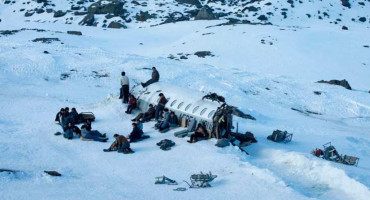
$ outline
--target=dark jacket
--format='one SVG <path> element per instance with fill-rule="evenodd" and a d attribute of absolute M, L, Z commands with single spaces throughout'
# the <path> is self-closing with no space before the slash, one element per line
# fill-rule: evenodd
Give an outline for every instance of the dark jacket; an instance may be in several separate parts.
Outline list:
<path fill-rule="evenodd" d="M 154 106 L 153 108 L 149 108 L 147 112 L 145 114 L 149 115 L 147 114 L 149 114 L 153 116 L 154 116 L 155 112 Z"/>
<path fill-rule="evenodd" d="M 131 105 L 136 106 L 137 100 L 136 98 L 130 98 L 129 101 L 129 105 Z"/>
<path fill-rule="evenodd" d="M 172 115 L 170 115 L 167 120 L 169 122 L 167 123 L 174 124 L 178 125 L 178 119 L 176 115 L 170 116 Z"/>
<path fill-rule="evenodd" d="M 127 138 L 121 135 L 119 135 L 116 140 L 117 144 L 117 148 L 119 148 L 126 144 L 127 142 L 128 144 L 128 140 L 126 139 Z"/>
<path fill-rule="evenodd" d="M 164 106 L 167 102 L 167 98 L 166 100 L 165 96 L 162 96 L 160 99 L 158 104 L 160 104 Z"/>
<path fill-rule="evenodd" d="M 152 80 L 159 81 L 160 76 L 158 71 L 156 69 L 153 73 L 152 71 Z"/>
<path fill-rule="evenodd" d="M 73 120 L 74 124 L 77 120 L 78 114 L 76 111 L 71 111 L 69 114 L 69 117 Z"/>
<path fill-rule="evenodd" d="M 81 131 L 77 126 L 73 126 L 73 133 L 74 131 L 77 135 L 81 135 Z"/>
<path fill-rule="evenodd" d="M 132 142 L 136 140 L 141 138 L 142 132 L 138 127 L 135 127 L 130 134 L 129 138 L 130 140 L 130 142 Z"/>
<path fill-rule="evenodd" d="M 61 113 L 59 111 L 56 115 L 55 121 L 60 122 Z"/>
<path fill-rule="evenodd" d="M 201 126 L 194 131 L 199 133 L 204 137 L 209 137 L 209 134 L 207 130 L 204 126 Z"/>

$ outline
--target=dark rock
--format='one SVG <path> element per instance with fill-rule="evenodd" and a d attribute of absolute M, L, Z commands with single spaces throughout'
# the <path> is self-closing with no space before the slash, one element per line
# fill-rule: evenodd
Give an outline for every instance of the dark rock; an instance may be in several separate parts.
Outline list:
<path fill-rule="evenodd" d="M 131 3 L 137 6 L 141 4 L 140 3 L 136 1 L 131 1 Z"/>
<path fill-rule="evenodd" d="M 67 34 L 76 35 L 82 35 L 82 32 L 78 31 L 67 31 Z"/>
<path fill-rule="evenodd" d="M 37 9 L 36 12 L 38 14 L 44 13 L 45 11 L 46 10 L 39 8 L 41 9 Z"/>
<path fill-rule="evenodd" d="M 106 19 L 110 19 L 116 16 L 112 14 L 108 14 L 105 16 Z"/>
<path fill-rule="evenodd" d="M 344 26 L 342 26 L 342 30 L 348 30 L 348 27 Z"/>
<path fill-rule="evenodd" d="M 167 16 L 167 19 L 162 23 L 161 24 L 169 23 L 173 23 L 181 21 L 188 21 L 189 19 L 189 17 L 183 15 L 182 13 L 178 12 L 174 12 L 168 15 L 170 16 Z"/>
<path fill-rule="evenodd" d="M 263 21 L 264 21 L 268 20 L 266 16 L 265 15 L 261 15 L 256 19 Z"/>
<path fill-rule="evenodd" d="M 34 11 L 28 11 L 25 13 L 25 17 L 29 17 L 33 15 L 34 13 Z"/>
<path fill-rule="evenodd" d="M 242 11 L 243 12 L 247 11 L 246 10 L 250 12 L 256 12 L 260 9 L 253 6 L 251 6 L 247 7 L 249 6 L 245 7 Z"/>
<path fill-rule="evenodd" d="M 76 5 L 72 5 L 71 8 L 71 10 L 80 10 L 81 8 L 81 7 Z"/>
<path fill-rule="evenodd" d="M 14 173 L 19 172 L 21 172 L 17 170 L 5 169 L 0 169 L 0 173 L 3 172 Z"/>
<path fill-rule="evenodd" d="M 182 59 L 189 59 L 185 56 L 183 55 L 179 58 Z"/>
<path fill-rule="evenodd" d="M 55 12 L 54 11 L 54 16 L 53 17 L 57 18 L 62 17 L 67 14 L 66 13 L 66 12 L 61 11 L 63 10 L 59 10 Z"/>
<path fill-rule="evenodd" d="M 201 3 L 197 0 L 174 0 L 177 2 L 181 4 L 188 4 L 196 6 L 197 8 L 201 8 L 202 7 Z"/>
<path fill-rule="evenodd" d="M 370 46 L 368 45 L 363 45 L 364 48 L 369 48 Z"/>
<path fill-rule="evenodd" d="M 50 8 L 46 9 L 47 14 L 48 13 L 50 13 L 54 12 L 54 10 Z"/>
<path fill-rule="evenodd" d="M 47 51 L 42 52 L 45 54 L 49 54 L 49 52 Z"/>
<path fill-rule="evenodd" d="M 317 82 L 319 83 L 325 83 L 334 85 L 338 85 L 343 87 L 349 90 L 351 90 L 351 87 L 348 82 L 345 79 L 340 81 L 339 80 L 335 80 L 325 81 L 323 80 Z"/>
<path fill-rule="evenodd" d="M 111 22 L 108 26 L 108 28 L 113 28 L 118 29 L 122 28 L 126 29 L 127 27 L 123 24 L 122 24 L 119 22 L 113 22 L 115 21 Z"/>
<path fill-rule="evenodd" d="M 200 51 L 196 52 L 193 54 L 201 58 L 205 58 L 207 56 L 215 56 L 209 51 Z"/>
<path fill-rule="evenodd" d="M 202 7 L 195 18 L 195 20 L 212 20 L 216 19 L 215 15 L 213 14 L 212 10 L 209 6 L 205 5 L 206 6 Z"/>
<path fill-rule="evenodd" d="M 349 0 L 341 0 L 343 6 L 346 7 L 351 8 L 351 3 L 350 5 Z"/>
<path fill-rule="evenodd" d="M 187 14 L 192 18 L 195 17 L 195 15 L 196 17 L 199 12 L 199 9 L 195 9 L 193 10 L 188 10 L 183 12 Z"/>
<path fill-rule="evenodd" d="M 0 31 L 0 34 L 7 36 L 8 35 L 12 35 L 20 31 L 18 30 L 3 30 L 5 31 Z"/>
<path fill-rule="evenodd" d="M 78 16 L 81 15 L 86 15 L 87 13 L 88 12 L 83 12 L 77 11 L 73 13 L 75 14 L 74 15 Z"/>
<path fill-rule="evenodd" d="M 364 17 L 360 17 L 359 20 L 361 22 L 366 22 L 366 18 Z"/>
<path fill-rule="evenodd" d="M 48 43 L 48 44 L 54 41 L 60 41 L 59 38 L 37 38 L 31 41 L 36 42 Z"/>
<path fill-rule="evenodd" d="M 61 176 L 61 174 L 55 171 L 43 171 L 46 173 L 52 176 Z"/>
<path fill-rule="evenodd" d="M 123 9 L 125 2 L 123 2 L 119 0 L 109 0 L 108 2 L 110 3 L 106 3 L 107 1 L 108 0 L 101 0 L 97 2 L 90 5 L 88 9 L 88 13 L 91 14 L 106 14 L 111 13 L 115 15 L 115 16 L 119 16 L 123 14 L 127 13 L 127 10 Z"/>
<path fill-rule="evenodd" d="M 321 95 L 323 93 L 319 91 L 314 91 L 314 94 L 319 95 Z"/>
<path fill-rule="evenodd" d="M 81 25 L 92 26 L 94 25 L 95 17 L 94 19 L 94 14 L 87 14 L 83 19 L 83 20 L 78 23 Z"/>
<path fill-rule="evenodd" d="M 140 13 L 137 13 L 135 18 L 136 18 L 137 21 L 142 21 L 142 22 L 152 18 L 156 18 L 156 15 L 154 14 L 149 14 L 149 12 L 148 11 L 142 12 L 144 11 L 140 11 Z"/>

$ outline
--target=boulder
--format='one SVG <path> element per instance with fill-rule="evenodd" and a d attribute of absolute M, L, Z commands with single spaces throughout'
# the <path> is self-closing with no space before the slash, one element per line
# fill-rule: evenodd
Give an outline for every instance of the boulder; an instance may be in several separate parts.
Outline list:
<path fill-rule="evenodd" d="M 88 9 L 88 13 L 91 14 L 106 14 L 111 13 L 115 15 L 116 16 L 122 15 L 128 12 L 126 11 L 128 10 L 123 9 L 125 2 L 122 2 L 118 0 L 101 0 L 97 2 L 90 5 Z"/>
<path fill-rule="evenodd" d="M 80 6 L 76 5 L 71 5 L 71 10 L 80 10 L 82 8 Z"/>
<path fill-rule="evenodd" d="M 351 8 L 351 3 L 350 5 L 349 0 L 341 0 L 343 6 L 346 7 Z"/>
<path fill-rule="evenodd" d="M 36 13 L 39 14 L 46 12 L 44 11 L 46 10 L 40 8 L 36 10 Z"/>
<path fill-rule="evenodd" d="M 361 22 L 366 22 L 366 17 L 360 17 L 359 20 Z"/>
<path fill-rule="evenodd" d="M 189 20 L 189 17 L 185 16 L 180 12 L 174 12 L 168 15 L 170 16 L 167 16 L 167 19 L 162 23 L 161 24 L 169 23 L 173 23 L 181 21 L 185 21 Z"/>
<path fill-rule="evenodd" d="M 47 13 L 51 13 L 55 11 L 54 10 L 50 8 L 47 8 L 46 11 Z"/>
<path fill-rule="evenodd" d="M 344 26 L 342 26 L 342 30 L 348 30 L 348 27 Z"/>
<path fill-rule="evenodd" d="M 181 4 L 188 4 L 196 6 L 197 8 L 201 8 L 202 7 L 201 3 L 197 0 L 177 0 L 175 1 Z"/>
<path fill-rule="evenodd" d="M 86 12 L 85 12 L 81 11 L 83 12 L 77 11 L 73 13 L 75 14 L 74 15 L 78 16 L 81 15 L 85 15 L 88 13 Z"/>
<path fill-rule="evenodd" d="M 212 11 L 212 10 L 209 6 L 205 5 L 206 6 L 202 7 L 195 18 L 195 20 L 212 20 L 216 19 L 216 17 Z"/>
<path fill-rule="evenodd" d="M 121 22 L 116 22 L 112 21 L 108 26 L 108 28 L 114 28 L 116 29 L 125 28 L 123 29 L 127 28 L 125 25 L 120 23 Z"/>
<path fill-rule="evenodd" d="M 349 90 L 351 90 L 351 87 L 348 82 L 345 79 L 340 81 L 339 80 L 335 80 L 325 81 L 323 80 L 317 82 L 319 83 L 323 83 L 335 85 L 341 86 Z"/>
<path fill-rule="evenodd" d="M 83 20 L 78 23 L 81 25 L 92 26 L 94 25 L 95 17 L 94 19 L 94 14 L 87 14 L 83 19 Z"/>
<path fill-rule="evenodd" d="M 193 54 L 201 58 L 205 58 L 207 56 L 215 56 L 209 51 L 200 51 L 196 52 Z"/>
<path fill-rule="evenodd" d="M 140 11 L 140 12 L 135 15 L 137 16 L 135 16 L 137 21 L 142 21 L 142 22 L 152 18 L 156 18 L 155 15 L 156 14 L 149 14 L 149 13 L 148 11 L 142 12 L 144 11 Z"/>
<path fill-rule="evenodd" d="M 256 12 L 260 9 L 253 6 L 251 6 L 247 7 L 249 6 L 246 7 L 241 11 L 244 12 L 247 10 L 250 12 Z"/>
<path fill-rule="evenodd" d="M 51 176 L 61 176 L 61 174 L 56 171 L 43 171 L 46 173 L 50 175 Z"/>
<path fill-rule="evenodd" d="M 269 20 L 268 19 L 265 15 L 261 15 L 256 19 L 263 21 Z"/>
<path fill-rule="evenodd" d="M 66 12 L 61 11 L 63 10 L 59 10 L 55 12 L 54 11 L 54 16 L 53 17 L 57 18 L 62 17 L 67 14 L 66 13 Z"/>
<path fill-rule="evenodd" d="M 76 35 L 82 35 L 82 32 L 78 31 L 67 31 L 67 34 Z"/>
<path fill-rule="evenodd" d="M 32 11 L 28 11 L 25 13 L 25 17 L 29 17 L 33 15 L 35 13 Z"/>

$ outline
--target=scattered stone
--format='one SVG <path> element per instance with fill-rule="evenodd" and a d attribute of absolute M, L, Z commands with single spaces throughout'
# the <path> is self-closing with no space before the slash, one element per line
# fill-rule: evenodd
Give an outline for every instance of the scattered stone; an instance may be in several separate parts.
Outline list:
<path fill-rule="evenodd" d="M 211 57 L 215 56 L 209 51 L 200 51 L 196 52 L 193 54 L 201 58 L 205 58 L 207 56 L 213 56 Z"/>
<path fill-rule="evenodd" d="M 3 172 L 14 173 L 19 172 L 21 172 L 17 170 L 5 169 L 0 169 L 0 173 Z"/>
<path fill-rule="evenodd" d="M 314 94 L 319 95 L 321 95 L 323 93 L 319 91 L 314 91 Z"/>
<path fill-rule="evenodd" d="M 18 30 L 3 30 L 5 31 L 0 31 L 0 34 L 3 35 L 7 36 L 8 35 L 12 35 L 20 31 Z"/>
<path fill-rule="evenodd" d="M 141 21 L 143 22 L 147 20 L 152 18 L 156 18 L 156 15 L 154 14 L 149 14 L 149 12 L 148 11 L 142 12 L 144 11 L 139 11 L 141 12 L 137 13 L 135 17 L 137 21 Z"/>
<path fill-rule="evenodd" d="M 61 176 L 61 174 L 55 171 L 43 171 L 46 173 L 50 175 L 51 176 Z"/>
<path fill-rule="evenodd" d="M 334 80 L 326 81 L 322 80 L 317 82 L 318 83 L 323 83 L 335 85 L 341 86 L 349 90 L 351 90 L 351 87 L 348 82 L 345 79 L 340 81 L 338 80 Z"/>
<path fill-rule="evenodd" d="M 361 22 L 366 22 L 366 18 L 364 17 L 360 17 L 359 20 Z"/>
<path fill-rule="evenodd" d="M 59 38 L 37 38 L 31 41 L 36 42 L 48 43 L 47 44 L 54 42 L 52 41 L 60 41 Z"/>
<path fill-rule="evenodd" d="M 78 31 L 67 31 L 67 34 L 76 35 L 82 35 L 82 32 Z"/>
<path fill-rule="evenodd" d="M 307 115 L 311 114 L 318 115 L 323 115 L 320 113 L 308 110 L 302 111 L 304 110 L 296 109 L 297 108 L 292 108 L 290 109 L 301 113 Z"/>
<path fill-rule="evenodd" d="M 365 48 L 369 48 L 369 45 L 364 45 L 363 47 Z"/>
<path fill-rule="evenodd" d="M 119 22 L 112 21 L 108 26 L 108 28 L 113 28 L 118 29 L 122 28 L 126 29 L 128 27 L 126 26 L 123 24 L 122 24 Z"/>
<path fill-rule="evenodd" d="M 38 14 L 44 13 L 45 11 L 46 10 L 39 8 L 41 9 L 37 9 L 36 12 Z"/>
<path fill-rule="evenodd" d="M 185 16 L 180 12 L 174 12 L 168 15 L 170 16 L 167 16 L 167 19 L 162 23 L 160 24 L 173 23 L 181 21 L 188 21 L 189 19 L 190 18 Z"/>
<path fill-rule="evenodd" d="M 88 9 L 88 13 L 91 14 L 107 14 L 111 13 L 115 15 L 115 16 L 119 16 L 127 13 L 127 10 L 123 9 L 123 7 L 126 2 L 123 2 L 119 0 L 112 0 L 108 1 L 104 0 L 99 0 L 99 1 L 90 5 Z"/>
<path fill-rule="evenodd" d="M 256 12 L 260 9 L 259 8 L 252 6 L 248 6 L 250 7 L 246 7 L 241 11 L 244 12 L 247 10 L 249 12 Z"/>
<path fill-rule="evenodd" d="M 342 26 L 342 30 L 348 30 L 348 27 L 344 26 Z"/>
<path fill-rule="evenodd" d="M 263 21 L 267 21 L 268 19 L 265 15 L 261 15 L 256 19 Z"/>
<path fill-rule="evenodd" d="M 85 15 L 88 13 L 83 11 L 81 12 L 82 11 L 77 11 L 73 13 L 75 14 L 74 15 L 78 16 Z"/>
<path fill-rule="evenodd" d="M 60 80 L 65 80 L 70 77 L 71 74 L 69 73 L 62 73 L 60 77 Z"/>
<path fill-rule="evenodd" d="M 216 17 L 213 12 L 211 8 L 209 6 L 205 5 L 206 6 L 202 7 L 194 19 L 197 20 L 212 20 L 216 19 Z"/>
<path fill-rule="evenodd" d="M 79 6 L 75 5 L 71 5 L 71 10 L 80 10 L 82 8 Z"/>
<path fill-rule="evenodd" d="M 52 17 L 56 18 L 63 17 L 65 14 L 66 16 L 66 12 L 61 11 L 63 10 L 57 10 L 59 11 L 54 12 L 54 16 Z"/>
<path fill-rule="evenodd" d="M 83 20 L 78 23 L 81 25 L 92 26 L 94 25 L 95 17 L 94 19 L 94 14 L 87 14 L 83 19 Z"/>
<path fill-rule="evenodd" d="M 343 6 L 346 7 L 351 8 L 351 3 L 350 5 L 349 0 L 341 0 Z"/>
<path fill-rule="evenodd" d="M 33 15 L 34 13 L 34 11 L 28 11 L 25 13 L 25 17 L 29 17 Z"/>
<path fill-rule="evenodd" d="M 174 0 L 177 2 L 181 4 L 188 4 L 196 6 L 197 8 L 201 8 L 202 7 L 201 3 L 197 0 Z"/>
<path fill-rule="evenodd" d="M 50 13 L 54 12 L 54 10 L 50 8 L 46 9 L 47 14 L 48 13 Z"/>
<path fill-rule="evenodd" d="M 45 54 L 49 54 L 49 52 L 47 51 L 42 52 Z"/>
<path fill-rule="evenodd" d="M 182 59 L 189 59 L 185 56 L 183 55 L 179 58 Z"/>

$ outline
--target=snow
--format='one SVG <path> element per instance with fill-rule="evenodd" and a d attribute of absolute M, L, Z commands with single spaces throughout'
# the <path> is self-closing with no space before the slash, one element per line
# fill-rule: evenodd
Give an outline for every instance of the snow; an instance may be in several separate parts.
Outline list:
<path fill-rule="evenodd" d="M 370 108 L 369 49 L 362 46 L 370 43 L 368 36 L 370 31 L 368 27 L 354 24 L 349 31 L 342 31 L 338 26 L 318 24 L 312 27 L 270 26 L 256 26 L 248 25 L 207 27 L 222 23 L 223 21 L 194 21 L 144 28 L 133 28 L 125 30 L 116 30 L 51 23 L 25 22 L 23 18 L 4 19 L 3 9 L 0 5 L 0 30 L 43 29 L 47 31 L 24 30 L 9 36 L 0 35 L 0 168 L 13 169 L 23 171 L 14 174 L 0 173 L 0 199 L 227 199 L 368 199 L 370 195 Z M 120 72 L 124 70 L 131 80 L 146 81 L 152 72 L 141 68 L 156 66 L 161 76 L 160 84 L 167 84 L 195 92 L 215 92 L 226 97 L 227 102 L 256 117 L 256 121 L 234 118 L 241 132 L 252 131 L 259 142 L 245 148 L 250 155 L 243 154 L 235 147 L 217 148 L 215 139 L 188 144 L 185 138 L 175 138 L 172 131 L 162 134 L 153 129 L 153 122 L 144 124 L 144 132 L 152 137 L 142 142 L 131 144 L 135 154 L 126 155 L 102 152 L 113 140 L 113 134 L 117 133 L 127 135 L 131 130 L 131 120 L 139 111 L 131 115 L 124 114 L 125 107 L 118 98 Z M 87 142 L 76 139 L 71 141 L 52 134 L 62 129 L 53 122 L 57 110 L 65 106 L 76 107 L 78 112 L 93 111 L 97 119 L 92 128 L 108 134 L 109 143 Z M 340 153 L 360 157 L 359 167 L 342 165 L 314 157 L 309 153 L 330 140 Z M 184 192 L 172 191 L 177 187 L 188 187 L 182 180 L 189 180 L 190 174 L 208 171 L 218 176 L 207 189 L 189 189 Z M 276 129 L 286 130 L 294 134 L 292 142 L 287 144 L 274 144 L 265 138 Z M 341 79 L 346 78 L 354 89 L 350 91 L 338 86 L 314 83 L 319 80 Z M 176 180 L 180 186 L 154 185 L 155 177 L 164 175 Z M 173 140 L 176 144 L 170 151 L 161 151 L 156 143 L 165 138 Z M 49 44 L 31 42 L 37 37 L 57 37 L 62 41 Z M 215 57 L 199 58 L 193 54 L 197 51 L 211 51 Z M 178 53 L 190 53 L 187 60 L 172 60 L 166 57 L 171 54 L 179 58 Z M 319 112 L 323 115 L 304 115 L 290 108 Z M 51 177 L 43 173 L 44 170 L 57 170 L 63 177 Z M 83 36 L 67 35 L 67 30 L 82 30 Z M 60 79 L 62 72 L 71 74 L 64 80 Z M 110 76 L 96 79 L 96 73 Z M 315 95 L 312 91 L 321 91 L 322 95 Z M 182 91 L 178 91 L 178 96 L 185 95 Z M 261 44 L 261 39 L 265 39 L 267 44 Z"/>

